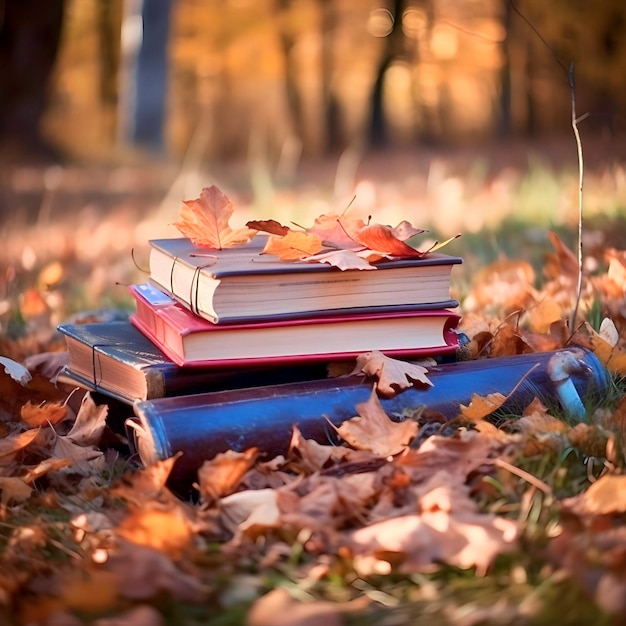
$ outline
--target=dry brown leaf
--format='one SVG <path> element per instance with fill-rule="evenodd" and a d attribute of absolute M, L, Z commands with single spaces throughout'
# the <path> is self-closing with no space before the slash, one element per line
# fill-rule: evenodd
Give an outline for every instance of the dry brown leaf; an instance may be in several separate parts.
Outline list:
<path fill-rule="evenodd" d="M 286 589 L 279 587 L 271 591 L 257 600 L 252 606 L 248 614 L 246 624 L 250 626 L 343 626 L 344 622 L 343 613 L 363 610 L 370 601 L 366 596 L 362 596 L 356 600 L 345 602 L 312 601 L 304 602 L 294 600 Z"/>
<path fill-rule="evenodd" d="M 169 499 L 174 497 L 166 486 L 167 481 L 174 465 L 183 453 L 180 452 L 173 456 L 143 468 L 129 475 L 123 476 L 111 489 L 111 493 L 116 496 L 140 506 L 147 501 L 159 500 L 163 498 Z"/>
<path fill-rule="evenodd" d="M 93 446 L 84 446 L 76 443 L 67 436 L 61 436 L 57 435 L 54 440 L 54 446 L 51 455 L 57 459 L 65 459 L 71 462 L 71 466 L 72 470 L 84 476 L 89 475 L 97 466 L 93 465 L 103 458 L 103 452 Z"/>
<path fill-rule="evenodd" d="M 281 527 L 281 517 L 284 511 L 292 511 L 296 510 L 299 498 L 295 493 L 286 491 L 282 489 L 262 489 L 237 492 L 225 497 L 219 501 L 218 507 L 221 513 L 221 520 L 226 528 L 234 533 L 238 530 L 255 536 L 268 529 Z"/>
<path fill-rule="evenodd" d="M 238 452 L 231 450 L 217 455 L 212 459 L 204 462 L 198 471 L 198 490 L 204 501 L 209 502 L 234 492 L 239 485 L 243 477 L 255 463 L 259 453 L 258 448 L 251 448 L 243 452 Z"/>
<path fill-rule="evenodd" d="M 309 235 L 302 232 L 290 230 L 285 236 L 281 237 L 270 236 L 262 252 L 264 254 L 272 254 L 277 255 L 282 261 L 296 261 L 317 253 L 323 248 L 321 241 L 316 235 Z"/>
<path fill-rule="evenodd" d="M 1 494 L 0 499 L 0 503 L 4 506 L 11 504 L 19 504 L 27 500 L 30 496 L 32 494 L 33 488 L 25 482 L 22 478 L 14 477 L 4 477 L 0 476 L 0 490 Z"/>
<path fill-rule="evenodd" d="M 362 374 L 378 378 L 376 391 L 385 396 L 393 396 L 399 391 L 413 386 L 415 381 L 432 387 L 432 383 L 427 376 L 427 369 L 422 366 L 388 357 L 379 351 L 374 350 L 361 354 L 357 357 L 355 367 L 350 375 Z"/>
<path fill-rule="evenodd" d="M 71 461 L 64 459 L 49 458 L 44 460 L 34 467 L 29 467 L 24 475 L 22 475 L 22 478 L 28 485 L 50 472 L 62 469 L 71 465 Z"/>
<path fill-rule="evenodd" d="M 206 598 L 207 592 L 201 582 L 189 574 L 176 567 L 169 556 L 165 553 L 150 547 L 126 541 L 119 537 L 114 549 L 109 550 L 108 558 L 101 568 L 104 572 L 113 574 L 118 594 L 125 598 L 133 600 L 144 600 L 160 597 L 165 593 L 178 600 L 185 602 L 199 602 Z"/>
<path fill-rule="evenodd" d="M 555 279 L 562 276 L 566 276 L 570 278 L 574 278 L 578 276 L 578 258 L 564 243 L 556 233 L 552 231 L 548 231 L 548 237 L 556 252 L 546 255 L 544 266 L 544 275 L 550 279 Z"/>
<path fill-rule="evenodd" d="M 417 422 L 410 420 L 395 422 L 389 418 L 382 406 L 374 388 L 368 400 L 357 405 L 356 409 L 359 415 L 342 423 L 337 429 L 338 433 L 348 444 L 357 449 L 370 451 L 379 456 L 385 457 L 394 455 L 404 450 L 407 445 L 416 435 L 418 431 Z"/>
<path fill-rule="evenodd" d="M 582 503 L 584 508 L 588 513 L 595 514 L 621 514 L 626 512 L 626 475 L 605 474 L 592 484 L 581 496 Z"/>
<path fill-rule="evenodd" d="M 229 221 L 235 209 L 228 197 L 215 184 L 202 189 L 199 197 L 193 200 L 183 201 L 179 215 L 179 220 L 173 224 L 183 235 L 187 237 L 196 245 L 200 247 L 219 250 L 247 243 L 254 237 L 257 231 L 246 227 L 233 230 L 229 225 Z"/>
<path fill-rule="evenodd" d="M 290 228 L 281 224 L 277 221 L 273 219 L 267 220 L 252 220 L 247 222 L 246 225 L 249 228 L 257 231 L 266 232 L 273 235 L 284 236 L 290 232 Z"/>
<path fill-rule="evenodd" d="M 100 405 L 96 405 L 89 392 L 83 398 L 75 421 L 71 429 L 67 434 L 67 438 L 80 445 L 86 446 L 99 444 L 103 432 L 106 425 L 106 420 L 108 412 L 108 405 L 104 404 Z"/>
<path fill-rule="evenodd" d="M 332 455 L 333 446 L 323 445 L 312 439 L 305 439 L 297 426 L 294 426 L 292 430 L 292 436 L 289 448 L 290 452 L 297 451 L 300 457 L 301 464 L 307 473 L 312 473 L 318 471 L 328 462 Z"/>
<path fill-rule="evenodd" d="M 67 407 L 63 404 L 59 402 L 52 403 L 52 402 L 41 405 L 33 405 L 30 401 L 21 407 L 21 418 L 24 423 L 31 427 L 35 427 L 44 426 L 50 424 L 56 424 L 64 419 L 67 415 Z"/>
<path fill-rule="evenodd" d="M 13 455 L 31 445 L 37 438 L 40 432 L 40 429 L 31 429 L 21 433 L 8 435 L 0 439 L 0 465 L 5 465 L 11 462 Z"/>
<path fill-rule="evenodd" d="M 325 263 L 343 270 L 373 270 L 378 269 L 352 250 L 342 249 L 344 250 L 335 250 L 309 256 L 303 257 L 302 260 L 308 262 L 321 263 Z"/>
<path fill-rule="evenodd" d="M 465 513 L 459 516 L 451 515 L 444 510 L 435 510 L 421 515 L 412 514 L 388 519 L 357 530 L 350 536 L 350 546 L 358 556 L 372 556 L 379 560 L 398 563 L 400 571 L 407 573 L 418 571 L 430 571 L 443 562 L 463 569 L 475 567 L 477 575 L 485 575 L 496 557 L 515 548 L 519 530 L 514 521 L 487 514 Z M 370 575 L 378 572 L 371 567 L 376 564 L 369 560 L 355 559 L 355 567 L 361 575 Z"/>

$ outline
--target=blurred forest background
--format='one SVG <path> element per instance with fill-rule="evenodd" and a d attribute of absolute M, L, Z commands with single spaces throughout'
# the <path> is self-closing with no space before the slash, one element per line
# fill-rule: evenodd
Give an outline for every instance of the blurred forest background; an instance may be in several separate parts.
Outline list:
<path fill-rule="evenodd" d="M 77 305 L 96 302 L 113 281 L 128 283 L 137 278 L 129 251 L 153 236 L 170 236 L 181 199 L 196 197 L 203 186 L 215 183 L 232 197 L 242 221 L 253 217 L 302 222 L 319 214 L 349 207 L 389 224 L 404 219 L 446 238 L 458 231 L 480 238 L 480 254 L 529 253 L 547 237 L 519 228 L 519 221 L 575 230 L 578 216 L 578 163 L 572 127 L 572 104 L 567 71 L 574 64 L 576 105 L 585 154 L 585 211 L 615 219 L 626 212 L 626 5 L 620 0 L 387 0 L 0 0 L 0 233 L 5 243 L 0 253 L 7 295 L 0 303 L 0 316 L 10 310 L 11 297 L 33 284 L 45 295 L 62 283 L 89 283 Z M 516 249 L 510 250 L 488 230 L 507 219 L 514 224 Z M 469 258 L 467 235 L 450 249 Z M 599 242 L 618 236 L 619 230 L 606 228 Z"/>
<path fill-rule="evenodd" d="M 140 84 L 151 100 L 152 129 L 137 143 L 179 159 L 194 145 L 208 157 L 230 159 L 253 154 L 292 166 L 299 156 L 327 154 L 348 148 L 397 147 L 468 143 L 495 138 L 563 134 L 569 131 L 571 112 L 567 68 L 575 63 L 578 111 L 590 113 L 584 129 L 615 135 L 625 130 L 626 8 L 620 1 L 524 0 L 391 0 L 386 3 L 375 0 L 120 0 L 51 0 L 47 2 L 4 0 L 5 16 L 3 47 L 2 116 L 6 118 L 19 103 L 9 87 L 48 91 L 44 105 L 21 101 L 20 119 L 41 113 L 41 132 L 57 149 L 70 158 L 107 158 L 134 137 L 128 129 L 132 114 L 138 57 L 143 53 L 150 79 Z M 7 48 L 13 39 L 16 77 L 9 77 Z M 163 99 L 163 142 L 158 140 L 158 105 Z M 3 135 L 11 135 L 11 128 L 5 123 Z"/>

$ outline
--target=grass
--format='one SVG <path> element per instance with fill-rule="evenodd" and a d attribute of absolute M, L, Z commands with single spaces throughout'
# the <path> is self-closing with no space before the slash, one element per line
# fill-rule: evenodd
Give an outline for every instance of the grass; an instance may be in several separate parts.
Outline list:
<path fill-rule="evenodd" d="M 476 495 L 481 509 L 519 520 L 524 528 L 520 550 L 500 557 L 486 576 L 447 566 L 431 572 L 364 578 L 358 575 L 349 559 L 335 558 L 329 562 L 327 574 L 321 578 L 310 577 L 311 568 L 320 562 L 296 540 L 289 555 L 269 568 L 260 568 L 254 556 L 231 563 L 223 559 L 218 546 L 205 542 L 195 564 L 211 590 L 203 604 L 161 597 L 150 600 L 167 626 L 233 626 L 243 624 L 252 602 L 273 589 L 285 589 L 298 601 L 323 600 L 342 606 L 363 596 L 370 600 L 364 609 L 344 612 L 345 626 L 452 625 L 572 626 L 613 624 L 615 620 L 601 610 L 573 577 L 565 577 L 546 550 L 550 536 L 559 520 L 559 500 L 579 494 L 604 467 L 603 449 L 573 445 L 515 459 L 516 464 L 549 487 L 549 495 L 504 470 L 483 478 Z M 414 223 L 431 227 L 435 237 L 445 238 L 458 228 L 464 235 L 446 250 L 464 257 L 464 266 L 453 274 L 459 294 L 467 294 L 475 271 L 503 256 L 531 262 L 540 284 L 545 255 L 552 251 L 546 232 L 553 229 L 571 247 L 575 246 L 576 227 L 572 207 L 565 200 L 571 192 L 572 172 L 556 169 L 533 157 L 526 168 L 512 176 L 509 170 L 494 173 L 484 159 L 472 159 L 464 166 L 448 161 L 441 182 L 442 195 L 418 176 L 409 191 L 399 178 L 386 186 L 366 169 L 363 177 L 379 188 L 377 200 L 385 210 L 385 222 L 394 223 L 401 214 L 410 215 Z M 0 332 L 8 348 L 15 349 L 15 340 L 32 337 L 72 313 L 110 308 L 129 311 L 131 303 L 122 286 L 143 276 L 124 247 L 109 249 L 97 238 L 127 229 L 125 243 L 137 246 L 140 260 L 146 233 L 158 233 L 167 212 L 151 218 L 152 206 L 144 204 L 138 194 L 129 208 L 116 197 L 114 206 L 107 206 L 102 195 L 95 216 L 87 211 L 63 216 L 60 207 L 64 196 L 59 192 L 51 221 L 44 229 L 38 222 L 8 227 L 4 233 L 21 236 L 36 257 L 32 266 L 10 245 L 0 253 L 3 281 L 0 299 Z M 68 522 L 70 515 L 42 495 L 16 513 L 5 509 L 0 524 L 0 552 L 5 555 L 19 528 L 42 527 L 45 541 L 32 555 L 43 569 L 73 564 L 82 549 Z M 589 254 L 599 256 L 604 247 L 622 248 L 626 229 L 626 190 L 618 166 L 590 174 L 589 202 L 593 209 L 584 222 Z M 308 185 L 302 191 L 270 186 L 266 178 L 260 196 L 248 196 L 240 177 L 236 193 L 249 202 L 245 210 L 253 214 L 271 207 L 283 220 L 303 222 L 344 202 L 332 197 L 331 184 L 318 186 L 325 191 L 316 196 Z M 598 404 L 612 408 L 625 396 L 624 381 L 614 378 L 608 394 L 590 405 L 590 415 Z M 48 307 L 40 319 L 24 306 L 23 293 L 35 286 Z M 48 266 L 57 261 L 63 266 L 62 278 L 52 284 L 42 285 L 40 278 Z M 35 353 L 51 346 L 49 338 L 20 347 L 21 353 Z M 95 625 L 107 615 L 81 613 L 80 622 Z M 102 480 L 104 486 L 119 477 L 121 461 Z M 0 607 L 0 622 L 12 624 L 10 606 Z M 598 327 L 602 313 L 598 306 L 589 313 L 593 327 Z M 78 221 L 89 227 L 80 230 L 82 242 L 70 236 Z M 472 221 L 481 208 L 488 216 L 477 229 Z M 501 415 L 501 424 L 511 428 L 517 415 Z M 499 204 L 498 186 L 507 185 L 506 203 Z M 450 217 L 446 223 L 433 218 L 437 210 Z M 602 180 L 614 192 L 605 199 Z M 327 182 L 332 168 L 316 175 Z M 392 168 L 379 174 L 381 179 L 396 173 Z M 108 220 L 119 230 L 100 228 Z M 408 192 L 424 190 L 422 199 Z M 101 256 L 90 254 L 97 247 Z"/>

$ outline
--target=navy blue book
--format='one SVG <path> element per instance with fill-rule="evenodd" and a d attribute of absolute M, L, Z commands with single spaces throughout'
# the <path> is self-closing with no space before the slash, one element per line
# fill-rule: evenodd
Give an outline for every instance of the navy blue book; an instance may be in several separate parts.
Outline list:
<path fill-rule="evenodd" d="M 146 400 L 219 390 L 289 382 L 322 377 L 326 376 L 326 364 L 304 364 L 300 366 L 236 368 L 187 368 L 178 366 L 167 357 L 145 336 L 128 321 L 81 324 L 61 324 L 57 329 L 65 335 L 70 365 L 58 376 L 57 381 L 80 386 L 94 392 L 98 392 L 130 405 L 137 400 Z"/>
<path fill-rule="evenodd" d="M 267 457 L 287 453 L 293 425 L 297 424 L 303 436 L 322 442 L 334 441 L 332 423 L 337 426 L 356 415 L 356 406 L 367 400 L 372 391 L 372 382 L 357 375 L 246 389 L 224 391 L 139 402 L 134 403 L 135 416 L 126 421 L 129 443 L 146 465 L 182 453 L 174 466 L 171 478 L 173 484 L 190 484 L 203 461 L 228 450 L 242 451 L 254 446 Z M 574 419 L 582 419 L 583 401 L 603 397 L 608 384 L 608 373 L 593 353 L 579 347 L 569 350 L 439 364 L 428 368 L 428 376 L 433 386 L 418 384 L 390 398 L 381 398 L 382 407 L 391 418 L 400 421 L 425 406 L 449 419 L 458 414 L 460 404 L 469 404 L 474 393 L 483 396 L 497 391 L 508 398 L 502 410 L 517 416 L 536 396 L 549 406 L 559 406 Z"/>

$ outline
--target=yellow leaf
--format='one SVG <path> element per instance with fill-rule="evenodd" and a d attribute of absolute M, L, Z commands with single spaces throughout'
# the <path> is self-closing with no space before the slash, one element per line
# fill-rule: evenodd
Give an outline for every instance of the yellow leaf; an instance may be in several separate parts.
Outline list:
<path fill-rule="evenodd" d="M 626 376 L 626 353 L 618 348 L 612 346 L 599 335 L 595 331 L 591 331 L 591 343 L 593 351 L 603 364 L 608 370 L 621 376 Z"/>
<path fill-rule="evenodd" d="M 485 396 L 481 396 L 477 394 L 473 394 L 469 406 L 460 405 L 461 415 L 466 419 L 472 421 L 481 421 L 503 405 L 507 397 L 498 392 L 494 392 Z"/>

